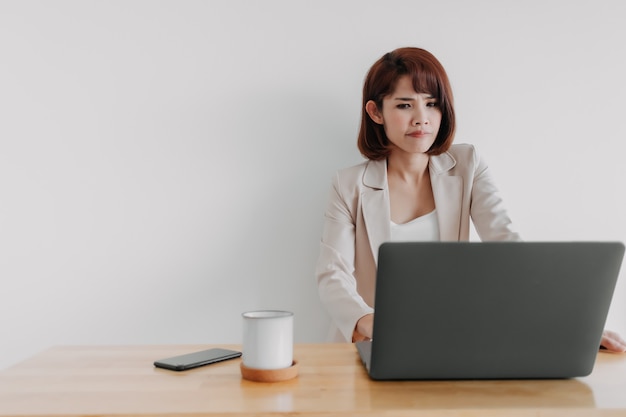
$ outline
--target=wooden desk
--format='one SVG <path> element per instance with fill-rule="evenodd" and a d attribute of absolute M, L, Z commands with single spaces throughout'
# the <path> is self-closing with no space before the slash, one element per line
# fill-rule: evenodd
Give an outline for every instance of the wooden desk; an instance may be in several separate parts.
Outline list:
<path fill-rule="evenodd" d="M 240 358 L 180 373 L 154 368 L 153 360 L 212 347 L 203 345 L 167 346 L 137 346 L 55 347 L 0 373 L 0 416 L 76 416 L 80 415 L 119 416 L 151 415 L 155 416 L 260 415 L 363 416 L 582 416 L 626 416 L 626 355 L 599 353 L 592 376 L 569 380 L 502 381 L 434 381 L 378 382 L 370 380 L 363 369 L 353 344 L 311 344 L 295 346 L 295 355 L 300 364 L 299 377 L 289 381 L 274 383 L 259 383 L 242 380 L 239 367 Z M 240 349 L 235 345 L 221 345 L 228 348 Z"/>

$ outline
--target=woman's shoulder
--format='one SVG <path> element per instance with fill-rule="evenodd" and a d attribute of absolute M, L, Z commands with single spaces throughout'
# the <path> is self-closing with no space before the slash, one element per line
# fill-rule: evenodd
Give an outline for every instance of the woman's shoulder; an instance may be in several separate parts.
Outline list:
<path fill-rule="evenodd" d="M 453 144 L 447 152 L 456 159 L 474 159 L 477 154 L 477 151 L 475 146 L 471 144 L 467 143 L 462 143 L 458 144 Z"/>
<path fill-rule="evenodd" d="M 340 169 L 336 173 L 338 177 L 346 179 L 358 179 L 362 178 L 367 174 L 385 172 L 386 170 L 386 161 L 384 160 L 377 161 L 371 160 L 366 160 L 357 164 Z"/>
<path fill-rule="evenodd" d="M 467 143 L 453 144 L 446 153 L 450 157 L 454 160 L 454 164 L 456 168 L 459 168 L 459 165 L 466 167 L 472 167 L 479 164 L 481 159 L 475 145 Z"/>
<path fill-rule="evenodd" d="M 337 170 L 334 179 L 336 185 L 342 188 L 357 190 L 364 186 L 377 188 L 386 182 L 386 160 L 377 161 L 371 160 L 367 160 L 360 163 L 344 168 Z"/>
<path fill-rule="evenodd" d="M 365 160 L 355 165 L 354 165 L 342 168 L 336 171 L 337 175 L 342 176 L 352 176 L 362 174 L 366 169 L 370 161 L 369 160 Z"/>
<path fill-rule="evenodd" d="M 460 172 L 471 171 L 475 170 L 481 163 L 481 159 L 479 156 L 475 146 L 471 144 L 462 143 L 452 145 L 447 151 L 439 155 L 431 157 L 431 166 L 435 173 L 442 173 L 446 172 L 455 175 Z"/>

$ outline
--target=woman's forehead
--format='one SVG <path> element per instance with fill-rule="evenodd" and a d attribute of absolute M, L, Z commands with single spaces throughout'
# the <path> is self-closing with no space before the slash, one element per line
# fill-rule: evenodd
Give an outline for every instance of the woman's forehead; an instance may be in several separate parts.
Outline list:
<path fill-rule="evenodd" d="M 438 88 L 434 90 L 428 85 L 429 83 L 415 83 L 415 77 L 411 77 L 410 75 L 402 75 L 397 79 L 394 87 L 390 95 L 415 94 L 433 96 L 435 92 Z"/>

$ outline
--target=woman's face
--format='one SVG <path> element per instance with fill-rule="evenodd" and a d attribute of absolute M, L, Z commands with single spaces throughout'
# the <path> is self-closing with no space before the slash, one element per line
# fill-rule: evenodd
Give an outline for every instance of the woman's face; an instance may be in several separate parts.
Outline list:
<path fill-rule="evenodd" d="M 392 153 L 396 152 L 413 153 L 424 153 L 428 151 L 436 139 L 441 124 L 442 112 L 436 99 L 429 93 L 419 93 L 414 90 L 410 76 L 406 75 L 399 78 L 395 90 L 383 99 L 382 111 L 378 109 L 373 101 L 369 101 L 366 105 L 366 110 L 374 122 L 383 125 L 386 134 L 392 145 L 391 149 Z"/>

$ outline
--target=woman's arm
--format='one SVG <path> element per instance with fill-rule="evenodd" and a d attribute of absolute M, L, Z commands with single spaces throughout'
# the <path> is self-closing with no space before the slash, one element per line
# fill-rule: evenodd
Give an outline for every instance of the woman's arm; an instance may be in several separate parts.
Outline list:
<path fill-rule="evenodd" d="M 474 174 L 472 187 L 470 213 L 475 228 L 482 241 L 522 241 L 521 237 L 515 230 L 503 202 L 489 168 L 485 162 L 474 149 L 473 153 L 474 161 Z"/>
<path fill-rule="evenodd" d="M 372 308 L 365 302 L 358 292 L 356 280 L 354 276 L 355 242 L 355 229 L 354 202 L 346 199 L 341 195 L 338 176 L 335 176 L 333 182 L 325 215 L 324 225 L 316 271 L 320 300 L 330 315 L 333 321 L 347 341 L 352 341 L 358 319 L 373 312 Z"/>

